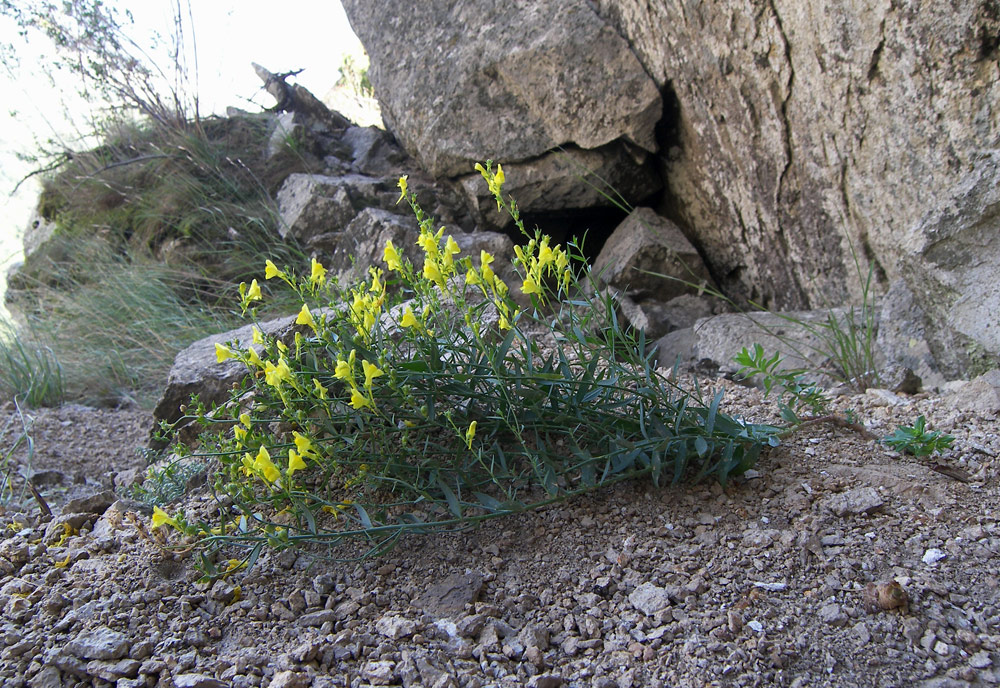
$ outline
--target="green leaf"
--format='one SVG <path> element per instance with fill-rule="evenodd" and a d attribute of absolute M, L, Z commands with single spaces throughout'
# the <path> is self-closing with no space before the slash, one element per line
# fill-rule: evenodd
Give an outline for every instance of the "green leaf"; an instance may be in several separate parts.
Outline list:
<path fill-rule="evenodd" d="M 438 487 L 444 495 L 450 511 L 456 518 L 460 519 L 463 517 L 461 505 L 454 492 L 450 489 L 444 481 L 439 478 L 437 482 Z"/>
<path fill-rule="evenodd" d="M 373 528 L 372 522 L 366 510 L 358 503 L 354 503 L 353 505 L 358 514 L 361 523 L 364 529 L 369 530 Z"/>

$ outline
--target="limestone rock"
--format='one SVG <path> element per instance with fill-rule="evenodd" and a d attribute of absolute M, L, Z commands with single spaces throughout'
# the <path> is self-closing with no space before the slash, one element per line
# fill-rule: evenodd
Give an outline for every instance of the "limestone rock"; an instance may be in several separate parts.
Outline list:
<path fill-rule="evenodd" d="M 68 654 L 81 659 L 116 660 L 124 658 L 128 654 L 129 640 L 125 635 L 106 627 L 99 627 L 82 633 L 66 645 L 65 649 Z"/>
<path fill-rule="evenodd" d="M 911 370 L 927 387 L 939 387 L 945 380 L 939 369 L 926 335 L 928 320 L 922 308 L 915 302 L 913 293 L 904 280 L 900 279 L 893 282 L 886 293 L 878 299 L 880 325 L 876 341 L 879 353 L 879 365 L 883 368 L 890 368 L 894 365 Z M 881 380 L 886 389 L 894 389 L 889 380 Z"/>
<path fill-rule="evenodd" d="M 396 134 L 406 149 L 435 177 L 467 174 L 474 162 L 488 156 L 501 162 L 534 158 L 560 145 L 574 144 L 591 150 L 621 138 L 651 153 L 657 149 L 652 130 L 661 115 L 661 95 L 625 41 L 585 3 L 574 0 L 550 0 L 528 3 L 504 3 L 496 0 L 421 3 L 348 1 L 343 5 L 371 60 L 370 76 L 388 129 Z"/>
<path fill-rule="evenodd" d="M 646 330 L 647 341 L 657 340 L 672 331 L 691 327 L 697 320 L 712 316 L 712 306 L 708 298 L 687 294 L 675 297 L 666 302 L 655 300 L 634 301 L 626 294 L 608 287 L 607 291 L 614 298 L 618 307 L 618 314 L 621 319 L 637 330 Z"/>
<path fill-rule="evenodd" d="M 635 204 L 642 202 L 663 186 L 653 168 L 651 158 L 642 151 L 626 144 L 612 143 L 595 150 L 587 150 L 571 146 L 524 161 L 512 162 L 501 159 L 506 179 L 503 193 L 515 198 L 522 213 L 539 213 L 570 209 L 610 206 L 609 196 L 615 198 L 619 196 L 627 202 Z M 481 175 L 474 173 L 460 178 L 459 182 L 480 226 L 490 229 L 502 229 L 512 226 L 512 220 L 506 212 L 499 212 L 494 199 Z M 462 173 L 473 171 L 470 164 Z"/>
<path fill-rule="evenodd" d="M 177 355 L 168 377 L 167 385 L 153 412 L 155 422 L 165 421 L 171 423 L 183 416 L 180 407 L 188 402 L 193 394 L 198 394 L 204 403 L 220 402 L 225 398 L 232 386 L 244 378 L 247 373 L 245 365 L 232 359 L 219 363 L 217 359 L 215 345 L 233 341 L 237 341 L 241 347 L 249 346 L 252 341 L 252 324 L 235 330 L 210 336 L 193 343 Z M 263 333 L 284 338 L 293 336 L 295 316 L 290 316 L 261 323 L 260 328 Z"/>
<path fill-rule="evenodd" d="M 1000 234 L 997 230 L 996 152 L 1000 144 L 1000 125 L 995 106 L 1000 98 L 1000 62 L 995 38 L 1000 32 L 1000 17 L 993 3 L 973 0 L 930 6 L 917 0 L 815 3 L 780 0 L 762 6 L 736 5 L 716 0 L 690 8 L 659 0 L 596 0 L 597 10 L 617 27 L 663 92 L 668 115 L 661 124 L 670 210 L 701 251 L 725 292 L 744 295 L 779 310 L 859 301 L 861 280 L 854 265 L 852 245 L 865 273 L 870 256 L 891 281 L 903 277 L 927 314 L 932 347 L 942 371 L 951 378 L 962 373 L 966 358 L 996 358 L 1000 333 L 996 320 L 1000 281 L 988 277 L 1000 262 Z"/>
<path fill-rule="evenodd" d="M 664 302 L 694 289 L 686 283 L 711 283 L 711 278 L 698 253 L 676 225 L 647 208 L 637 208 L 611 234 L 594 263 L 593 269 L 602 283 L 611 285 L 637 299 L 650 298 Z M 654 272 L 667 276 L 660 278 L 647 272 Z"/>
<path fill-rule="evenodd" d="M 477 573 L 468 574 L 454 574 L 442 581 L 431 585 L 420 597 L 415 600 L 414 605 L 422 609 L 430 615 L 439 617 L 454 616 L 461 613 L 466 605 L 476 601 L 483 586 L 483 577 Z"/>
<path fill-rule="evenodd" d="M 664 588 L 655 585 L 651 583 L 643 583 L 629 594 L 629 600 L 633 606 L 647 616 L 651 616 L 664 609 L 670 605 L 670 597 L 668 591 Z"/>
<path fill-rule="evenodd" d="M 920 221 L 911 226 L 903 239 L 902 275 L 933 326 L 926 331 L 931 350 L 941 369 L 952 376 L 967 376 L 969 371 L 1000 366 L 1000 259 L 1000 151 L 992 151 L 969 162 L 961 176 L 938 196 L 939 200 Z"/>
<path fill-rule="evenodd" d="M 821 352 L 824 343 L 816 333 L 831 316 L 842 320 L 848 312 L 843 309 L 778 313 L 757 312 L 749 313 L 727 313 L 700 320 L 689 330 L 679 330 L 668 334 L 657 342 L 658 358 L 662 365 L 671 365 L 679 355 L 683 364 L 695 364 L 727 374 L 735 373 L 740 367 L 732 359 L 743 347 L 752 348 L 755 343 L 761 344 L 768 355 L 779 352 L 783 358 L 782 369 L 808 369 L 810 380 L 824 385 L 832 380 L 821 372 L 829 366 L 828 356 Z M 805 323 L 808 327 L 795 324 L 794 319 Z"/>
<path fill-rule="evenodd" d="M 945 387 L 946 395 L 944 400 L 953 408 L 960 411 L 970 411 L 985 414 L 1000 414 L 1000 371 L 993 370 L 971 381 L 959 381 L 948 383 Z"/>
<path fill-rule="evenodd" d="M 844 516 L 865 514 L 879 509 L 883 506 L 884 502 L 878 491 L 871 487 L 861 487 L 833 495 L 824 502 L 824 506 L 838 516 Z"/>
<path fill-rule="evenodd" d="M 173 683 L 176 688 L 229 688 L 229 684 L 224 681 L 205 674 L 197 673 L 184 673 L 173 676 Z"/>
<path fill-rule="evenodd" d="M 291 237 L 308 244 L 313 237 L 321 233 L 341 231 L 352 221 L 359 212 L 369 207 L 380 207 L 387 210 L 392 209 L 399 194 L 394 188 L 394 182 L 363 175 L 346 175 L 337 177 L 303 174 L 291 174 L 278 192 L 277 201 L 282 222 L 279 228 L 282 237 Z"/>

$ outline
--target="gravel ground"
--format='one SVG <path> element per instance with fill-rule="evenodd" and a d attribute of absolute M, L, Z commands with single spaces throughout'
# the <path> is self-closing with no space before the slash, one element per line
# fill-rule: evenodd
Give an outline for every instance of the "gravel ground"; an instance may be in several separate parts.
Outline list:
<path fill-rule="evenodd" d="M 853 409 L 872 434 L 881 436 L 924 413 L 930 427 L 956 435 L 953 449 L 925 460 L 899 455 L 847 428 L 812 424 L 762 458 L 754 473 L 723 488 L 716 484 L 657 489 L 638 482 L 454 535 L 410 538 L 385 557 L 359 563 L 333 563 L 306 552 L 266 554 L 245 577 L 198 586 L 190 558 L 166 555 L 143 537 L 129 513 L 135 506 L 108 491 L 129 484 L 146 463 L 135 451 L 146 439 L 150 420 L 144 413 L 72 407 L 32 413 L 35 450 L 31 470 L 54 517 L 42 516 L 36 499 L 0 514 L 0 680 L 4 686 L 322 687 L 376 685 L 445 686 L 908 686 L 943 687 L 1000 684 L 1000 491 L 997 484 L 998 406 L 995 399 L 970 382 L 949 394 L 907 396 L 878 391 L 835 399 L 839 410 Z M 774 411 L 757 391 L 715 380 L 727 389 L 727 411 L 765 421 Z M 197 489 L 186 497 L 191 508 L 210 497 Z M 7 452 L 15 425 L 0 437 L 0 457 Z M 9 403 L 0 414 L 0 430 L 13 409 Z M 22 466 L 26 454 L 19 449 L 10 460 Z"/>

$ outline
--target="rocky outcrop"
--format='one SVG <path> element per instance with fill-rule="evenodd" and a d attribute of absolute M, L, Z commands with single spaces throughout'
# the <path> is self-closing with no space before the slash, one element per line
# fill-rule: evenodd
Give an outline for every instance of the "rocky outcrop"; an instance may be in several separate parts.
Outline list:
<path fill-rule="evenodd" d="M 698 253 L 676 225 L 647 208 L 637 208 L 611 234 L 594 263 L 593 268 L 600 281 L 627 293 L 635 300 L 653 299 L 665 302 L 682 294 L 697 290 L 700 285 L 711 284 L 711 279 Z"/>
<path fill-rule="evenodd" d="M 852 249 L 863 264 L 873 258 L 880 278 L 905 280 L 935 333 L 931 345 L 946 374 L 956 375 L 972 364 L 996 364 L 1000 348 L 995 324 L 998 300 L 996 268 L 1000 263 L 996 201 L 987 198 L 996 175 L 996 148 L 1000 147 L 1000 8 L 994 0 L 962 0 L 944 5 L 902 1 L 808 3 L 780 0 L 748 7 L 714 0 L 691 7 L 661 1 L 597 0 L 598 10 L 626 36 L 646 70 L 666 93 L 671 118 L 663 123 L 669 213 L 700 248 L 722 289 L 777 308 L 823 306 L 861 296 Z"/>
<path fill-rule="evenodd" d="M 505 162 L 532 159 L 566 143 L 590 150 L 622 139 L 645 151 L 656 151 L 653 128 L 660 118 L 661 104 L 658 90 L 621 37 L 585 3 L 574 0 L 551 0 L 544 2 L 391 2 L 372 3 L 365 0 L 346 0 L 344 7 L 371 60 L 369 75 L 380 102 L 386 125 L 434 177 L 450 177 L 467 174 L 475 162 L 487 157 Z"/>
<path fill-rule="evenodd" d="M 436 2 L 414 3 L 348 0 L 344 5 L 354 29 L 364 43 L 371 60 L 370 75 L 387 127 L 435 179 L 460 179 L 480 223 L 493 230 L 505 227 L 508 219 L 489 210 L 492 201 L 478 175 L 471 175 L 474 162 L 492 159 L 502 163 L 507 173 L 508 188 L 525 212 L 610 205 L 608 183 L 629 203 L 639 203 L 662 185 L 650 162 L 657 147 L 653 130 L 661 115 L 662 103 L 658 89 L 621 36 L 586 3 L 575 0 L 548 0 L 544 2 Z"/>

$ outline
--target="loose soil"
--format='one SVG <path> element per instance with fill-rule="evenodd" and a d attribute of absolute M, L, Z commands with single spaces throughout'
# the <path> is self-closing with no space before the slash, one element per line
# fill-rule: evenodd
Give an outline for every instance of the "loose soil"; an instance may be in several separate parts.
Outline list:
<path fill-rule="evenodd" d="M 763 457 L 750 475 L 730 483 L 665 487 L 635 482 L 458 534 L 411 537 L 381 559 L 336 563 L 309 552 L 264 554 L 250 572 L 208 586 L 197 584 L 191 557 L 169 555 L 150 542 L 136 525 L 150 520 L 126 488 L 147 466 L 137 449 L 146 444 L 151 419 L 144 412 L 98 410 L 75 406 L 30 412 L 34 452 L 29 466 L 25 445 L 11 454 L 9 469 L 33 475 L 42 499 L 13 500 L 0 515 L 0 680 L 4 686 L 311 687 L 381 685 L 424 686 L 847 686 L 979 686 L 1000 683 L 1000 489 L 997 481 L 998 409 L 940 394 L 910 396 L 872 391 L 834 400 L 840 412 L 852 409 L 870 432 L 881 437 L 925 414 L 929 426 L 956 436 L 953 449 L 923 460 L 898 454 L 853 430 L 822 423 L 807 426 Z M 720 380 L 706 383 L 726 387 L 725 410 L 756 420 L 773 419 L 774 407 L 756 391 Z M 11 403 L 0 414 L 0 457 L 7 454 L 22 425 Z M 204 487 L 193 487 L 178 504 L 194 507 L 211 499 Z M 43 516 L 42 501 L 55 515 Z"/>

